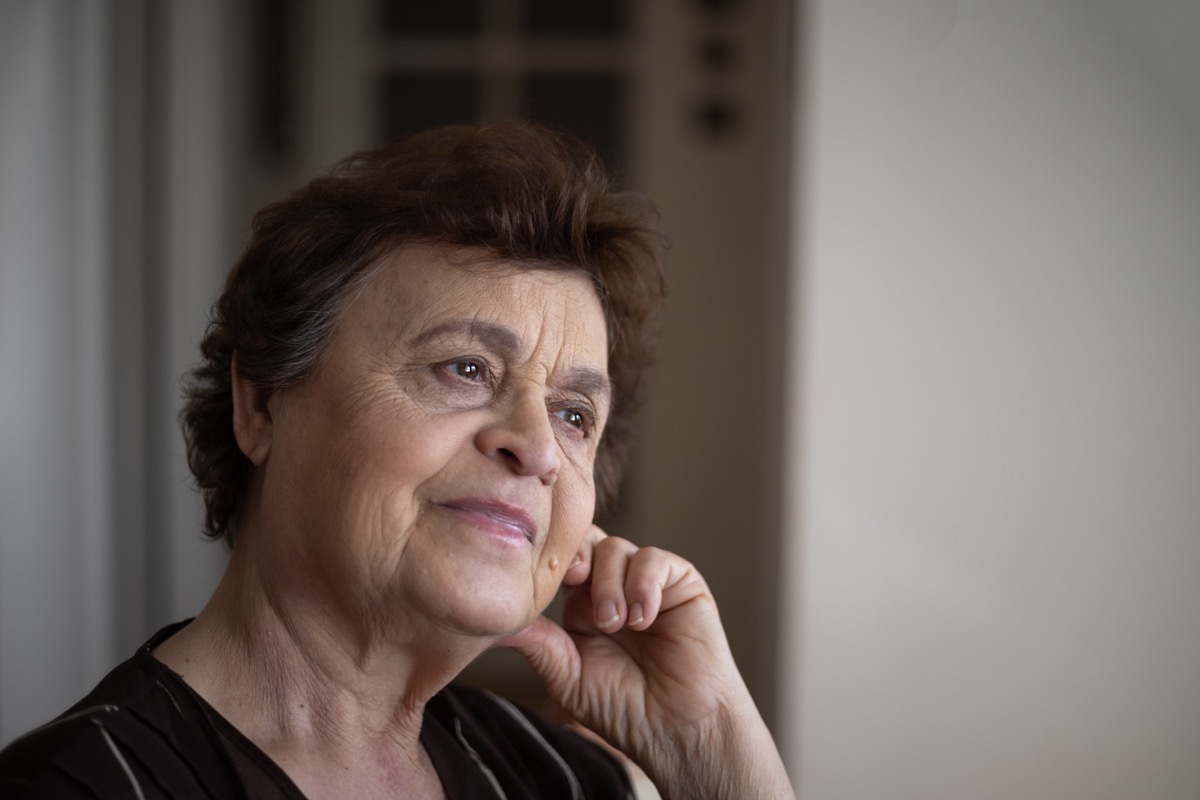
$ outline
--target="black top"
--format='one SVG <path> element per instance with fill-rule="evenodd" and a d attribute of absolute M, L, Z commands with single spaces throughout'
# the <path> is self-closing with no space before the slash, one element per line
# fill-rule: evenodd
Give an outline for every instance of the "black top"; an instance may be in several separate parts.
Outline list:
<path fill-rule="evenodd" d="M 166 627 L 103 679 L 91 693 L 57 719 L 17 740 L 0 752 L 0 800 L 23 798 L 138 798 L 203 798 L 271 800 L 304 800 L 303 794 L 274 762 L 150 652 L 187 623 Z M 633 798 L 625 769 L 609 753 L 573 732 L 487 692 L 451 684 L 427 704 L 420 736 L 449 798 Z"/>

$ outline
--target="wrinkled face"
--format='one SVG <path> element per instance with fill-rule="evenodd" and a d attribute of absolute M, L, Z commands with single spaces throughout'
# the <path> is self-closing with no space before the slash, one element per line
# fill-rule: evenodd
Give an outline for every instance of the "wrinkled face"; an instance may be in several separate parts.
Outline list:
<path fill-rule="evenodd" d="M 591 282 L 583 272 L 534 270 L 465 258 L 463 251 L 412 244 L 389 259 L 344 309 L 328 353 L 308 382 L 271 396 L 272 426 L 270 452 L 262 466 L 262 518 L 273 574 L 370 625 L 434 625 L 473 635 L 498 635 L 521 629 L 548 605 L 591 522 L 594 506 L 593 464 L 610 405 L 605 318 Z"/>

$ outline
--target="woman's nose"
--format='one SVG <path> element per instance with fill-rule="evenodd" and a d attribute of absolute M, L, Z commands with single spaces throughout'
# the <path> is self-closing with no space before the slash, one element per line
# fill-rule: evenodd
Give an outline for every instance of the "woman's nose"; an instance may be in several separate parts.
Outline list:
<path fill-rule="evenodd" d="M 477 441 L 479 449 L 488 455 L 502 459 L 508 467 L 518 474 L 540 478 L 545 485 L 552 485 L 556 480 L 560 464 L 560 454 L 558 444 L 544 400 L 540 392 L 529 391 L 513 397 L 503 404 L 497 417 L 478 434 Z"/>

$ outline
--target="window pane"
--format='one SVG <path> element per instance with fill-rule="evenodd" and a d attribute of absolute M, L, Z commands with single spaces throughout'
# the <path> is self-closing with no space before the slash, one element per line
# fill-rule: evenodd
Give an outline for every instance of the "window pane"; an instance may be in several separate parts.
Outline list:
<path fill-rule="evenodd" d="M 383 77 L 380 130 L 384 141 L 435 126 L 456 123 L 477 122 L 479 113 L 479 77 L 469 74 L 433 75 L 429 74 L 393 73 Z"/>
<path fill-rule="evenodd" d="M 618 76 L 607 74 L 536 74 L 527 77 L 523 83 L 524 106 L 528 117 L 571 133 L 592 143 L 607 166 L 614 171 L 625 170 L 622 136 L 625 117 L 624 82 Z"/>
<path fill-rule="evenodd" d="M 625 30 L 626 8 L 625 0 L 525 0 L 523 25 L 526 32 L 535 35 L 561 35 L 616 36 Z"/>
<path fill-rule="evenodd" d="M 480 30 L 481 11 L 481 0 L 381 0 L 382 20 L 385 33 L 395 35 L 430 34 L 470 34 Z"/>

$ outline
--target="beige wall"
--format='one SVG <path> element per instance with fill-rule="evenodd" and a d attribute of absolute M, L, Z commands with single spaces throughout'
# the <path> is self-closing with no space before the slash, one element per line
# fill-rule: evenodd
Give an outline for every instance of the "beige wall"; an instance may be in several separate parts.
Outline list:
<path fill-rule="evenodd" d="M 792 292 L 790 397 L 797 414 L 788 436 L 788 541 L 783 672 L 786 753 L 803 800 L 1195 798 L 1200 795 L 1200 236 L 1200 143 L 1194 81 L 1177 81 L 1126 27 L 1132 4 L 986 0 L 949 2 L 813 0 L 801 20 L 802 155 L 794 181 L 801 203 L 794 218 L 796 282 Z M 1138 4 L 1170 38 L 1196 39 L 1196 4 Z"/>

